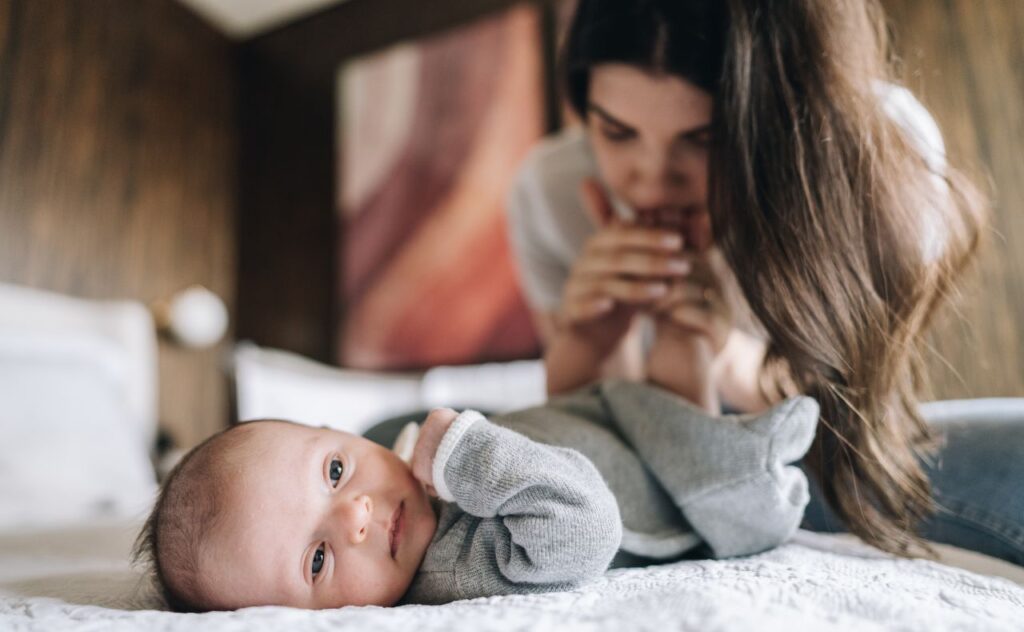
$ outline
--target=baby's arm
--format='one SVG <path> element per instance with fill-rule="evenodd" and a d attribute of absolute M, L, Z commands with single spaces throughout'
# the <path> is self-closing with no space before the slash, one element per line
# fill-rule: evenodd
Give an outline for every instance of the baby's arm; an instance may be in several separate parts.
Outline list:
<path fill-rule="evenodd" d="M 457 504 L 461 510 L 480 520 L 467 534 L 471 542 L 435 540 L 435 546 L 451 546 L 457 561 L 454 569 L 461 598 L 565 588 L 603 574 L 621 544 L 621 521 L 616 500 L 591 462 L 574 450 L 540 444 L 512 431 L 492 424 L 476 411 L 466 411 L 452 419 L 434 413 L 425 424 L 413 461 L 413 471 L 421 481 L 434 488 L 442 499 Z M 437 446 L 428 468 L 426 453 L 432 452 L 431 442 Z M 437 443 L 438 427 L 443 427 L 443 434 Z"/>

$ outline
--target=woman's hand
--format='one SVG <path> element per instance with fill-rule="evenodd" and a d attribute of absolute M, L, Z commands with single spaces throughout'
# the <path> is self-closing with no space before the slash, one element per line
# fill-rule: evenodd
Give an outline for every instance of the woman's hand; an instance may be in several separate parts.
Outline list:
<path fill-rule="evenodd" d="M 581 184 L 581 195 L 584 205 L 598 229 L 587 242 L 580 256 L 575 261 L 563 291 L 563 300 L 545 356 L 549 395 L 565 392 L 599 379 L 606 363 L 623 342 L 636 314 L 668 295 L 672 281 L 685 277 L 692 265 L 682 256 L 683 240 L 677 231 L 629 225 L 616 219 L 610 203 L 600 185 L 592 178 Z"/>
<path fill-rule="evenodd" d="M 692 264 L 682 256 L 682 238 L 678 233 L 668 230 L 627 225 L 616 219 L 604 191 L 594 179 L 587 179 L 581 186 L 581 197 L 598 229 L 590 238 L 573 266 L 564 289 L 559 327 L 572 329 L 588 340 L 605 355 L 615 348 L 628 329 L 633 317 L 639 311 L 668 296 L 671 283 L 689 273 Z"/>
<path fill-rule="evenodd" d="M 718 374 L 722 373 L 720 363 L 725 348 L 735 328 L 736 301 L 743 298 L 732 273 L 720 251 L 713 245 L 700 252 L 688 252 L 694 271 L 685 278 L 674 282 L 667 295 L 652 306 L 650 311 L 655 318 L 655 340 L 647 362 L 647 374 L 649 380 L 671 390 L 713 413 L 720 411 Z"/>
<path fill-rule="evenodd" d="M 429 494 L 437 496 L 433 479 L 433 464 L 438 449 L 446 433 L 458 415 L 457 411 L 447 408 L 433 409 L 421 426 L 410 465 L 414 475 L 425 487 Z"/>
<path fill-rule="evenodd" d="M 699 253 L 688 253 L 694 271 L 686 278 L 674 282 L 666 296 L 655 303 L 651 309 L 659 329 L 668 330 L 678 329 L 705 337 L 714 355 L 718 356 L 724 348 L 736 324 L 737 301 L 742 301 L 742 294 L 732 272 L 719 249 L 712 246 Z"/>

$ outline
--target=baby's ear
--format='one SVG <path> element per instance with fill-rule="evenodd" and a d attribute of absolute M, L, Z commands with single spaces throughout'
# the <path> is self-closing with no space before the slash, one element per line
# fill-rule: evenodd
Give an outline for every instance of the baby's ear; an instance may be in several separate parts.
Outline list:
<path fill-rule="evenodd" d="M 396 439 L 392 448 L 401 460 L 408 464 L 412 461 L 413 454 L 417 441 L 420 429 L 419 423 L 413 422 L 409 422 L 403 428 Z"/>

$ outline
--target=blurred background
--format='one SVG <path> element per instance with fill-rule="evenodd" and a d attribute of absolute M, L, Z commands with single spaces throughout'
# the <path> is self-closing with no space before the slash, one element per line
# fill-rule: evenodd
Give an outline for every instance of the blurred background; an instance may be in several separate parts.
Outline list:
<path fill-rule="evenodd" d="M 159 420 L 185 448 L 223 427 L 238 413 L 228 372 L 237 340 L 300 355 L 309 360 L 367 375 L 410 376 L 439 365 L 456 366 L 537 358 L 539 350 L 516 282 L 505 233 L 503 199 L 518 164 L 538 138 L 567 124 L 553 81 L 555 49 L 573 0 L 0 0 L 0 281 L 93 300 L 129 299 L 152 307 L 161 322 L 181 290 L 200 285 L 218 300 L 196 309 L 202 330 L 224 305 L 227 331 L 192 347 L 164 336 L 159 342 Z M 1024 36 L 1024 3 L 1017 0 L 885 0 L 905 83 L 937 118 L 953 162 L 965 166 L 994 197 L 994 220 L 981 261 L 958 307 L 938 324 L 931 361 L 936 397 L 1024 396 Z"/>

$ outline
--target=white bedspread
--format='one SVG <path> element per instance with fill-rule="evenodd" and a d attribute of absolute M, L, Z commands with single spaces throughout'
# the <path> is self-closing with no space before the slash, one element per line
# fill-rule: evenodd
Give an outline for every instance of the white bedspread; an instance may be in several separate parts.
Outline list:
<path fill-rule="evenodd" d="M 184 615 L 161 611 L 153 592 L 127 566 L 122 553 L 132 531 L 121 527 L 113 540 L 101 531 L 0 538 L 0 630 L 145 630 L 149 632 L 187 630 L 371 630 L 378 631 L 443 630 L 603 629 L 614 630 L 830 630 L 928 630 L 1024 630 L 1024 588 L 1012 582 L 930 562 L 891 559 L 842 537 L 800 532 L 792 543 L 762 555 L 726 561 L 687 561 L 669 565 L 611 571 L 602 580 L 573 592 L 464 601 L 439 607 L 355 608 L 316 612 L 267 607 L 228 613 Z"/>

